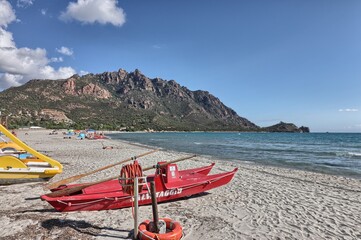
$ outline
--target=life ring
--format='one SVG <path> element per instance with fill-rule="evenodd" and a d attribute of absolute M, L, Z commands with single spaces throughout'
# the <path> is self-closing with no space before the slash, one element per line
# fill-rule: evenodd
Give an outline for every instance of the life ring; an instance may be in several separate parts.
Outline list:
<path fill-rule="evenodd" d="M 138 237 L 141 240 L 179 240 L 181 239 L 183 234 L 182 229 L 182 227 L 180 223 L 169 218 L 161 218 L 159 219 L 165 221 L 166 225 L 167 232 L 163 234 L 154 233 L 149 231 L 149 228 L 150 220 L 146 220 L 139 225 L 138 228 L 139 232 Z"/>

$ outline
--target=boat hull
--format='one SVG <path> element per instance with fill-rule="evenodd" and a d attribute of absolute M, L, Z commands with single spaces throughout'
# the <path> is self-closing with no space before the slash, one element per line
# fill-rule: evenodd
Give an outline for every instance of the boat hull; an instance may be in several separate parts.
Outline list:
<path fill-rule="evenodd" d="M 62 165 L 57 161 L 33 149 L 27 145 L 11 133 L 3 126 L 0 123 L 0 132 L 4 134 L 8 138 L 13 142 L 9 143 L 2 143 L 2 149 L 11 150 L 10 148 L 20 151 L 14 156 L 7 152 L 0 156 L 0 184 L 8 184 L 25 182 L 34 181 L 45 181 L 62 172 Z M 25 150 L 28 155 L 25 158 L 25 155 L 17 155 L 19 153 L 24 154 Z"/>
<path fill-rule="evenodd" d="M 58 174 L 61 170 L 56 167 L 51 167 L 48 163 L 41 161 L 37 159 L 19 159 L 13 156 L 0 156 L 0 184 L 4 185 L 16 183 L 20 183 L 34 181 L 46 181 Z"/>
<path fill-rule="evenodd" d="M 163 202 L 175 200 L 201 193 L 226 184 L 230 182 L 237 170 L 237 168 L 230 172 L 211 175 L 208 175 L 209 171 L 206 173 L 196 173 L 184 175 L 180 174 L 181 178 L 168 182 L 165 176 L 161 174 L 156 174 L 147 178 L 147 185 L 144 185 L 138 196 L 138 205 L 146 205 L 151 204 L 151 194 L 148 192 L 149 182 L 154 180 L 156 187 L 156 192 L 157 202 Z M 94 211 L 116 209 L 130 207 L 134 205 L 134 201 L 133 196 L 123 193 L 122 188 L 118 180 L 112 180 L 105 183 L 95 185 L 90 187 L 84 188 L 80 194 L 52 198 L 45 195 L 41 196 L 42 200 L 46 200 L 58 211 L 64 212 L 73 211 Z"/>

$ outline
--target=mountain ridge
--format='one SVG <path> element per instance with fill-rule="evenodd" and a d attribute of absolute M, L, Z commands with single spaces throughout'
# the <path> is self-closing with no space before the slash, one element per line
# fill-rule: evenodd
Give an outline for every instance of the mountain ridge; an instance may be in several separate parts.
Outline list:
<path fill-rule="evenodd" d="M 0 93 L 0 103 L 3 113 L 10 116 L 10 121 L 19 126 L 33 124 L 49 127 L 65 127 L 84 128 L 89 127 L 96 128 L 137 130 L 146 130 L 203 131 L 259 131 L 261 128 L 247 119 L 238 115 L 235 111 L 222 103 L 218 98 L 206 91 L 200 90 L 192 91 L 173 80 L 164 80 L 160 78 L 148 78 L 137 69 L 133 72 L 128 72 L 123 69 L 117 71 L 95 74 L 91 73 L 83 76 L 74 75 L 69 78 L 60 80 L 42 80 L 34 79 L 19 87 L 12 87 Z"/>

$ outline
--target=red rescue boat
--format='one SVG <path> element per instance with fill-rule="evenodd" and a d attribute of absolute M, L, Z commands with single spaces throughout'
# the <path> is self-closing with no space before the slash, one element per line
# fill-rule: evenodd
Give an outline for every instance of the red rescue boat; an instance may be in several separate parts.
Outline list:
<path fill-rule="evenodd" d="M 157 201 L 162 202 L 173 200 L 204 192 L 209 190 L 226 184 L 230 182 L 237 171 L 237 167 L 233 171 L 209 175 L 214 163 L 204 167 L 185 170 L 178 170 L 177 164 L 169 164 L 156 170 L 156 174 L 147 176 L 147 182 L 139 193 L 139 205 L 144 205 L 151 204 L 151 197 L 148 191 L 148 186 L 150 181 L 155 180 Z M 41 199 L 47 201 L 58 211 L 87 211 L 104 210 L 125 208 L 134 205 L 132 196 L 128 194 L 124 193 L 118 179 L 114 179 L 84 188 L 80 191 L 67 196 L 51 197 L 42 194 Z M 71 188 L 82 184 L 74 184 L 60 187 L 51 191 L 57 191 L 66 188 Z"/>

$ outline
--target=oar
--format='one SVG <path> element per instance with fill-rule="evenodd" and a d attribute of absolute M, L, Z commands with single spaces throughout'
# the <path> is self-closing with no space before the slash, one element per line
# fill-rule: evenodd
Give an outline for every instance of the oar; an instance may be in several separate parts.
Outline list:
<path fill-rule="evenodd" d="M 155 150 L 141 154 L 137 156 L 133 157 L 123 160 L 120 162 L 103 167 L 92 171 L 74 176 L 64 179 L 54 183 L 50 184 L 46 186 L 49 189 L 51 189 L 59 187 L 59 186 L 67 184 L 75 181 L 84 177 L 95 173 L 124 163 L 130 161 L 153 153 L 159 151 L 159 149 L 157 149 Z"/>
<path fill-rule="evenodd" d="M 91 186 L 108 181 L 115 179 L 119 177 L 119 175 L 112 177 L 95 182 L 90 183 L 86 183 L 81 185 L 69 188 L 67 188 L 56 191 L 46 194 L 44 194 L 48 197 L 57 197 L 69 195 L 76 192 L 80 191 L 85 188 Z M 171 161 L 158 165 L 161 167 L 165 166 L 169 164 L 181 161 L 192 158 L 196 157 L 196 155 L 192 155 L 192 156 L 185 157 Z M 157 165 L 153 165 L 152 167 L 148 167 L 142 170 L 145 171 L 158 167 L 157 166 Z"/>

